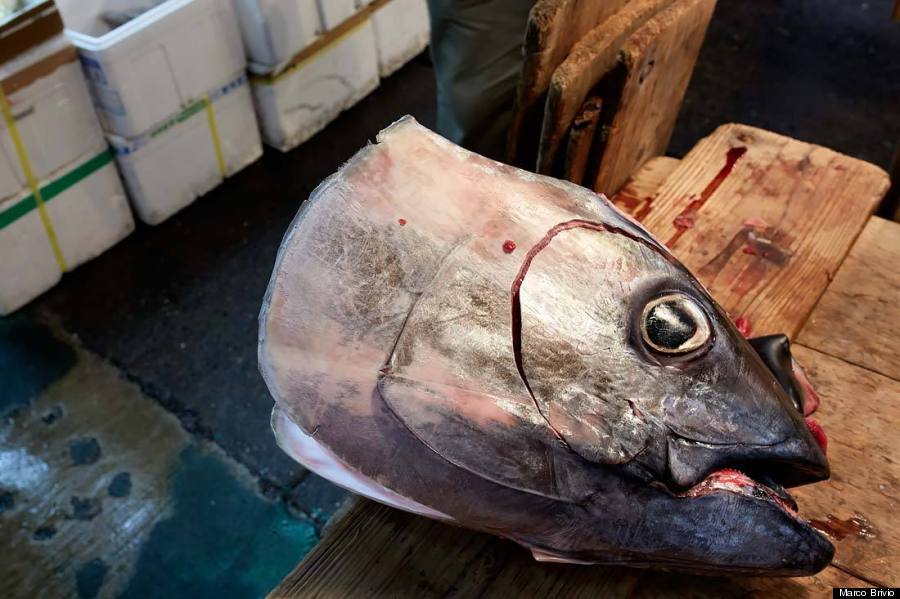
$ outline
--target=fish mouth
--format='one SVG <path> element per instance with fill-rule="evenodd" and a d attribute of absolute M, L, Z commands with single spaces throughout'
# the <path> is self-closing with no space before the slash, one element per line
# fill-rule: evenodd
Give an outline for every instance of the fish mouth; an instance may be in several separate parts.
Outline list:
<path fill-rule="evenodd" d="M 722 492 L 737 494 L 772 503 L 794 519 L 807 524 L 799 515 L 799 507 L 795 499 L 785 488 L 770 477 L 765 477 L 765 483 L 755 479 L 741 471 L 733 468 L 724 468 L 712 472 L 702 480 L 686 490 L 673 495 L 680 498 L 695 498 Z"/>

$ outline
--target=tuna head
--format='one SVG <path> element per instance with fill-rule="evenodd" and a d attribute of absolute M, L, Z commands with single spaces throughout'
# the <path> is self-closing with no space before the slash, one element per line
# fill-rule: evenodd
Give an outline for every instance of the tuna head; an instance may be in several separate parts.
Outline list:
<path fill-rule="evenodd" d="M 511 169 L 463 151 L 407 120 L 393 127 L 317 192 L 286 238 L 261 317 L 260 365 L 278 404 L 281 443 L 290 433 L 315 439 L 341 468 L 409 501 L 391 503 L 507 536 L 531 548 L 538 559 L 664 567 L 694 571 L 799 575 L 818 571 L 830 561 L 834 548 L 801 518 L 785 488 L 828 478 L 826 455 L 804 421 L 803 406 L 787 392 L 803 386 L 782 383 L 695 278 L 641 227 L 586 190 Z"/>

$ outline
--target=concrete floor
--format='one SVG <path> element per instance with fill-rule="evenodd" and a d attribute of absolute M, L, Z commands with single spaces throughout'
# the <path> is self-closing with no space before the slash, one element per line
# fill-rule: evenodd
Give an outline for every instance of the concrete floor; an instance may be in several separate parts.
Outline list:
<path fill-rule="evenodd" d="M 383 83 L 379 89 L 302 147 L 286 155 L 267 150 L 264 158 L 159 227 L 142 227 L 113 250 L 70 274 L 57 287 L 13 317 L 0 320 L 0 548 L 0 597 L 197 596 L 255 597 L 272 587 L 309 548 L 346 494 L 287 459 L 274 444 L 268 424 L 271 401 L 256 370 L 256 316 L 279 242 L 297 209 L 313 188 L 384 126 L 406 113 L 433 127 L 434 88 L 430 63 L 421 56 Z M 887 167 L 900 138 L 900 25 L 889 22 L 890 0 L 862 2 L 853 0 L 720 0 L 672 141 L 671 152 L 679 156 L 721 123 L 737 120 L 819 143 Z"/>

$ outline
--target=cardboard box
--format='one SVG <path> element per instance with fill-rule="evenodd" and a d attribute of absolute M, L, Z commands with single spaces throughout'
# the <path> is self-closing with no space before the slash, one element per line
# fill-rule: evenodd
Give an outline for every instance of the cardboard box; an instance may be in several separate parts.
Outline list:
<path fill-rule="evenodd" d="M 366 13 L 358 14 L 299 54 L 282 71 L 266 73 L 264 69 L 251 63 L 253 93 L 265 143 L 285 152 L 304 142 L 377 87 L 379 83 L 379 73 L 373 26 Z"/>
<path fill-rule="evenodd" d="M 58 0 L 68 36 L 79 51 L 85 72 L 90 83 L 104 130 L 125 137 L 135 137 L 202 97 L 206 92 L 245 68 L 245 61 L 239 29 L 231 0 L 167 0 L 155 6 L 154 0 Z M 146 6 L 153 7 L 121 25 L 110 27 L 109 20 Z"/>
<path fill-rule="evenodd" d="M 229 82 L 209 94 L 209 103 L 204 97 L 176 113 L 143 135 L 129 139 L 114 135 L 108 136 L 134 208 L 141 220 L 151 225 L 158 224 L 219 184 L 226 178 L 258 159 L 263 152 L 246 74 L 242 72 Z"/>
<path fill-rule="evenodd" d="M 235 0 L 235 7 L 248 60 L 273 70 L 314 42 L 323 30 L 320 14 L 316 0 Z"/>
<path fill-rule="evenodd" d="M 132 216 L 109 149 L 104 142 L 84 159 L 62 168 L 40 184 L 43 207 L 66 267 L 70 270 L 95 257 L 128 235 L 134 228 Z M 62 277 L 62 270 L 54 252 L 46 225 L 31 190 L 26 190 L 20 195 L 0 201 L 0 284 L 0 315 L 7 315 L 54 286 Z"/>
<path fill-rule="evenodd" d="M 377 48 L 380 74 L 382 78 L 389 76 L 426 48 L 430 40 L 430 22 L 426 0 L 390 0 L 375 3 L 371 19 L 373 23 Z"/>

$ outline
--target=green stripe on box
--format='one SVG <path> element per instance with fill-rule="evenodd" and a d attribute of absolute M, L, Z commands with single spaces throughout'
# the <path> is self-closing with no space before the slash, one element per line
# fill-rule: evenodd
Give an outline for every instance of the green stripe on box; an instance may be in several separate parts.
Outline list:
<path fill-rule="evenodd" d="M 71 187 L 79 183 L 112 161 L 112 154 L 107 148 L 66 174 L 42 187 L 41 192 L 42 198 L 45 203 L 50 201 Z M 33 194 L 30 194 L 0 213 L 0 231 L 38 207 Z"/>

